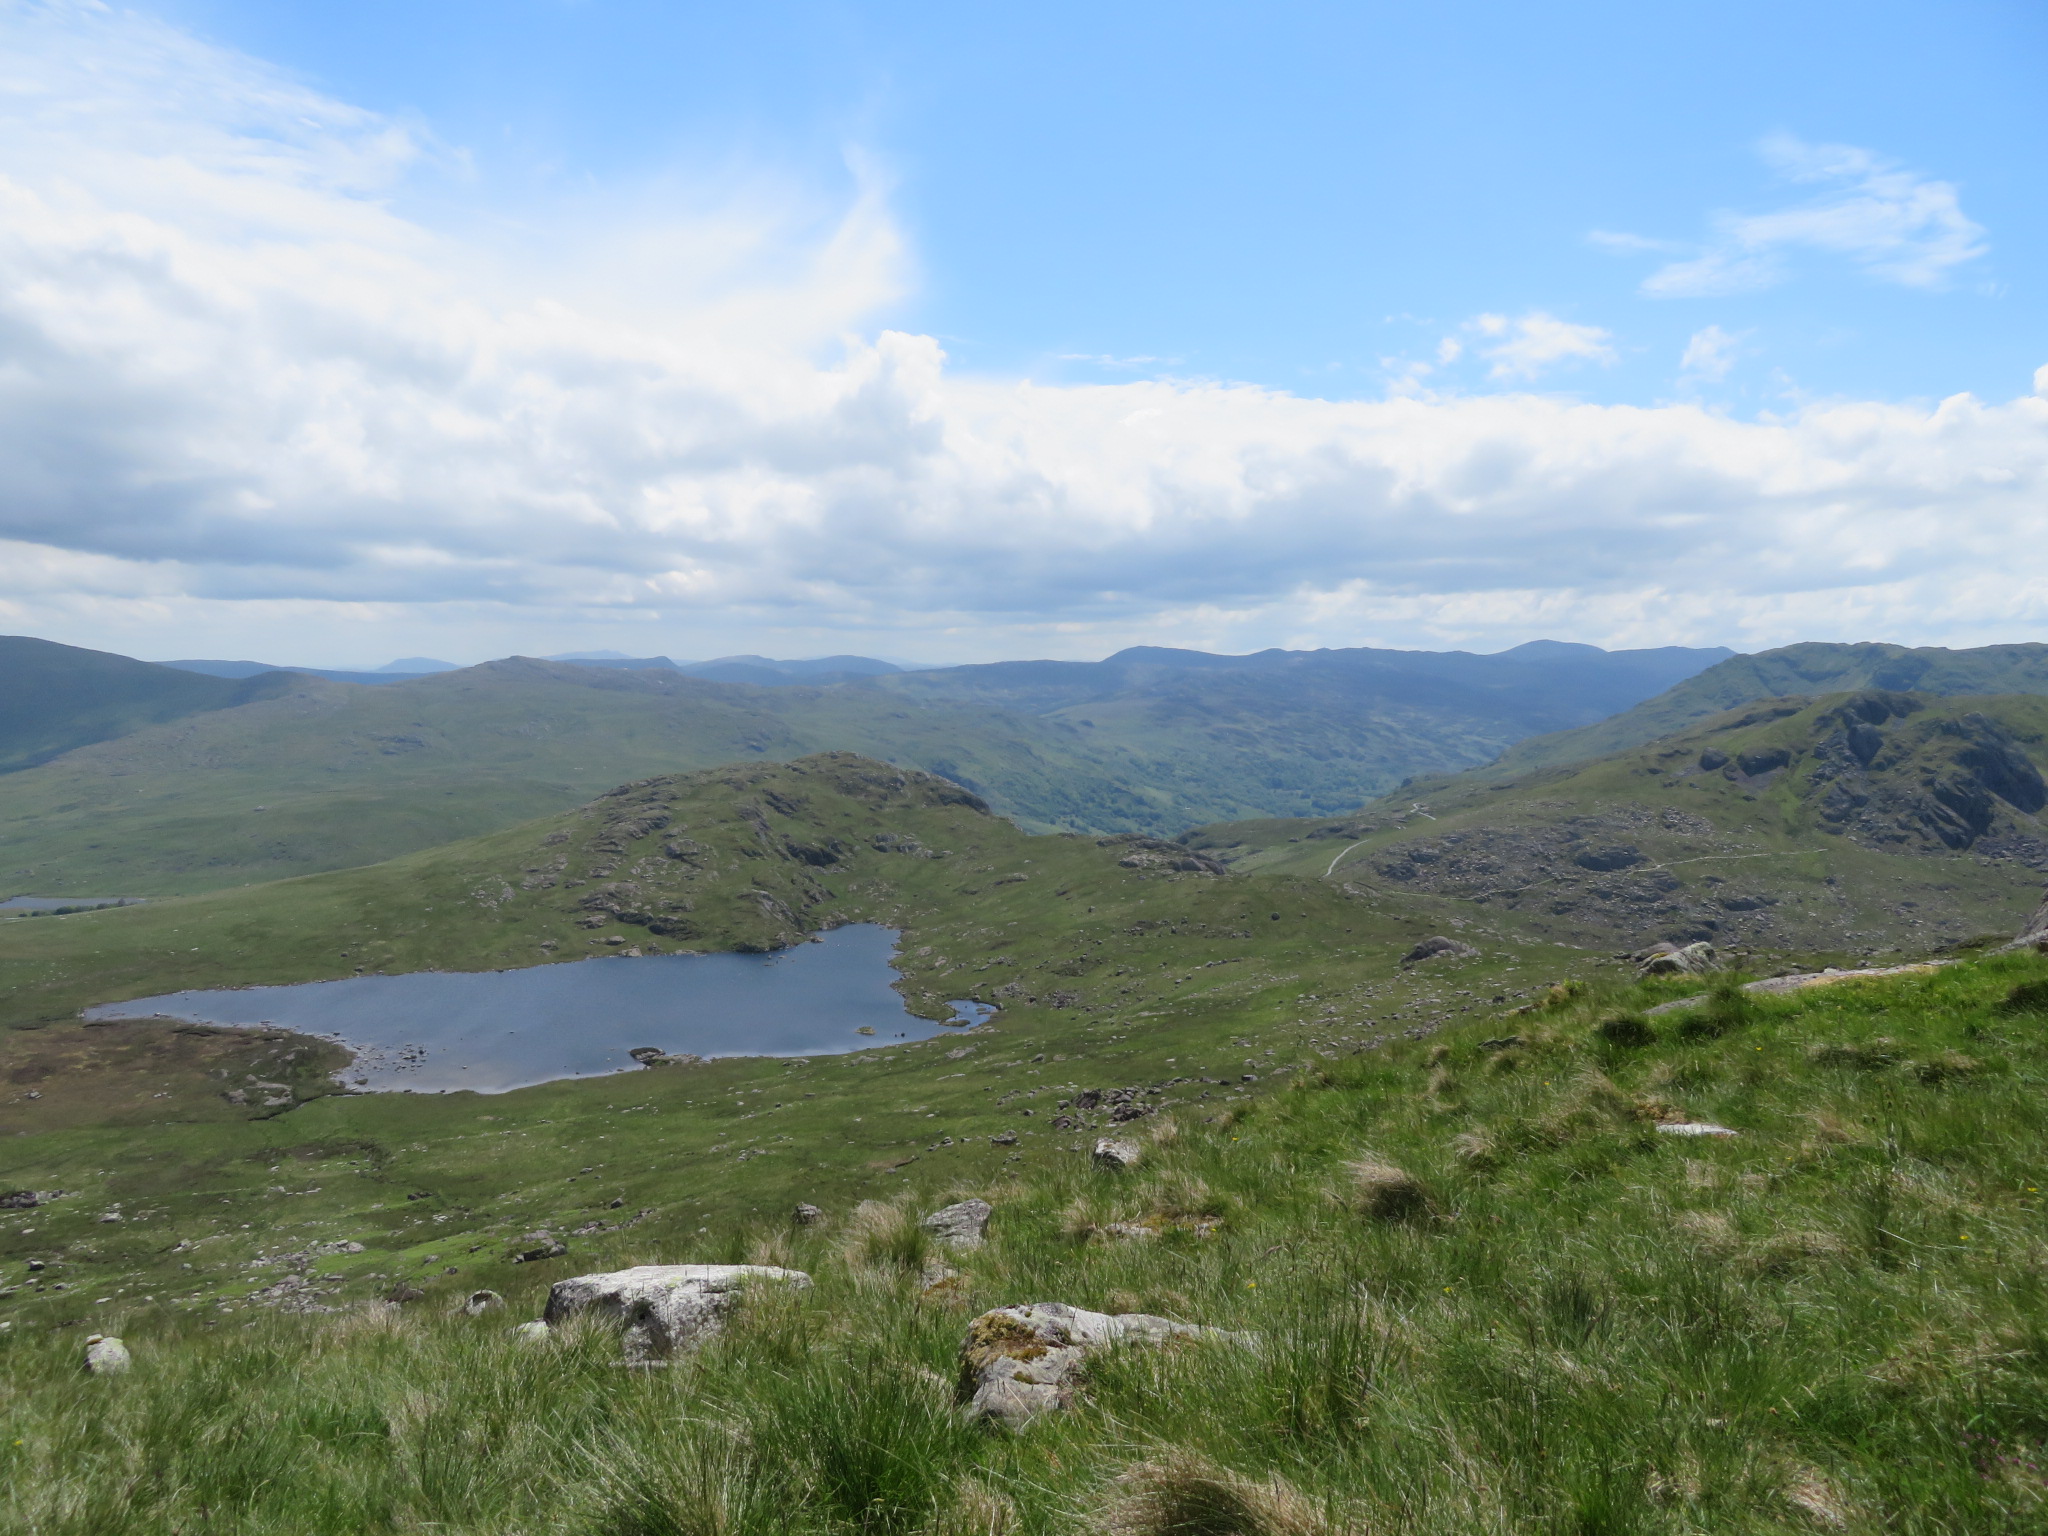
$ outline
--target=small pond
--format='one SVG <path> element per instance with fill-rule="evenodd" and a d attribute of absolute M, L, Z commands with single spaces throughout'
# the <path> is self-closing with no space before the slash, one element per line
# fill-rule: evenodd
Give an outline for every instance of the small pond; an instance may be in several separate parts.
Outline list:
<path fill-rule="evenodd" d="M 268 1025 L 335 1041 L 356 1052 L 343 1081 L 373 1091 L 506 1091 L 551 1080 L 640 1069 L 634 1050 L 704 1057 L 836 1054 L 930 1038 L 948 1026 L 912 1015 L 893 988 L 896 932 L 878 925 L 852 925 L 821 934 L 814 941 L 772 954 L 719 954 L 597 958 L 508 971 L 365 976 L 297 985 L 182 992 L 86 1009 L 87 1020 L 156 1018 L 234 1026 Z M 984 1004 L 956 1002 L 954 1024 L 980 1023 L 994 1012 Z"/>

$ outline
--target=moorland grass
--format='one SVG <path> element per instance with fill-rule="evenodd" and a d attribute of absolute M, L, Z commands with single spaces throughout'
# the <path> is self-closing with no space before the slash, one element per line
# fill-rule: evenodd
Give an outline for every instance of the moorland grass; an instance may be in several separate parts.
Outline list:
<path fill-rule="evenodd" d="M 811 1271 L 813 1292 L 755 1298 L 723 1337 L 664 1371 L 621 1369 L 616 1337 L 593 1325 L 533 1347 L 509 1336 L 504 1313 L 473 1320 L 434 1309 L 214 1321 L 137 1315 L 130 1376 L 86 1378 L 73 1331 L 9 1335 L 0 1416 L 0 1527 L 34 1533 L 489 1531 L 493 1536 L 802 1533 L 1302 1533 L 2031 1532 L 2048 1523 L 2048 1481 L 2033 1450 L 2048 1433 L 2048 1277 L 2041 1210 L 2048 1048 L 2036 1014 L 1999 1007 L 2045 967 L 2030 955 L 1774 999 L 1721 999 L 1709 1031 L 1641 1010 L 1646 994 L 1597 986 L 1503 1021 L 1325 1062 L 1291 1089 L 1240 1109 L 1152 1122 L 1142 1165 L 1114 1175 L 1074 1160 L 975 1187 L 998 1206 L 987 1248 L 955 1258 L 963 1278 L 926 1295 L 918 1241 L 885 1212 L 802 1230 L 763 1218 L 725 1246 Z M 1097 1362 L 1075 1409 L 1016 1434 L 967 1423 L 957 1409 L 956 1353 L 967 1318 L 987 1307 L 1045 1299 L 1250 1329 L 1259 1343 L 1133 1350 Z M 1223 1218 L 1212 1237 L 1166 1223 L 1151 1239 L 1105 1238 L 1109 1224 L 1194 1209 Z M 1361 1198 L 1360 1162 L 1399 1171 L 1420 1194 L 1391 1203 Z M 1684 1138 L 1655 1129 L 1678 1119 L 1719 1123 L 1737 1136 Z M 1600 1028 L 1632 1014 L 1644 1031 Z"/>

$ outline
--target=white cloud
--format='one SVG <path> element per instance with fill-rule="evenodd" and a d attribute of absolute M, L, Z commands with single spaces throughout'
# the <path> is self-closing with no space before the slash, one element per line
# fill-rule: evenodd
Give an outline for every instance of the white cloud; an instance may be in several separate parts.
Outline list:
<path fill-rule="evenodd" d="M 1842 256 L 1877 280 L 1928 290 L 1945 286 L 1954 269 L 1980 257 L 1988 250 L 1983 229 L 1963 213 L 1955 185 L 1916 174 L 1854 145 L 1810 145 L 1788 136 L 1775 136 L 1761 146 L 1764 157 L 1785 179 L 1826 189 L 1801 204 L 1766 214 L 1716 213 L 1713 238 L 1684 259 L 1665 264 L 1642 283 L 1643 293 L 1659 297 L 1697 297 L 1736 293 L 1768 287 L 1790 276 L 1787 254 L 1801 249 Z M 1621 252 L 1681 250 L 1667 242 L 1611 232 L 1594 232 L 1592 240 Z"/>
<path fill-rule="evenodd" d="M 1477 335 L 1495 340 L 1497 344 L 1477 349 L 1493 362 L 1488 375 L 1496 380 L 1532 380 L 1561 363 L 1590 361 L 1609 365 L 1617 360 L 1609 332 L 1598 327 L 1568 323 L 1538 310 L 1512 320 L 1499 314 L 1481 314 L 1466 327 Z M 1458 355 L 1454 349 L 1445 362 Z"/>
<path fill-rule="evenodd" d="M 428 142 L 142 20 L 96 8 L 15 9 L 0 13 L 0 609 L 6 627 L 154 655 L 255 654 L 309 662 L 603 648 L 677 654 L 858 649 L 935 658 L 1095 653 L 1140 639 L 1229 649 L 1277 643 L 1509 644 L 1538 632 L 1614 643 L 2027 634 L 2048 616 L 2048 398 L 1916 406 L 1846 402 L 1748 423 L 1685 406 L 1616 408 L 1524 394 L 1329 402 L 1233 384 L 1151 380 L 1066 387 L 952 373 L 931 337 L 862 329 L 905 280 L 902 244 L 873 185 L 814 238 L 770 204 L 590 231 L 583 248 L 518 259 L 400 216 L 410 177 L 450 158 Z M 1538 313 L 1485 317 L 1460 336 L 1504 380 L 1614 357 L 1607 333 Z"/>
<path fill-rule="evenodd" d="M 1689 378 L 1706 382 L 1717 382 L 1727 377 L 1737 358 L 1741 337 L 1726 331 L 1718 325 L 1709 325 L 1691 336 L 1682 356 L 1680 365 L 1681 373 Z"/>

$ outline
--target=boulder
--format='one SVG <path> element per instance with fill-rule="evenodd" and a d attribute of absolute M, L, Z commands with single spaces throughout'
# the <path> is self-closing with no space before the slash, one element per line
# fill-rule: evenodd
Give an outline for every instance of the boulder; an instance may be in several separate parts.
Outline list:
<path fill-rule="evenodd" d="M 1719 968 L 1718 956 L 1712 944 L 1701 941 L 1680 947 L 1664 943 L 1636 957 L 1640 964 L 1640 974 L 1644 976 L 1669 975 L 1696 975 L 1711 972 Z"/>
<path fill-rule="evenodd" d="M 525 1344 L 544 1343 L 551 1338 L 551 1331 L 547 1322 L 536 1320 L 517 1325 L 510 1330 L 511 1335 L 520 1342 Z"/>
<path fill-rule="evenodd" d="M 133 1364 L 131 1355 L 124 1342 L 118 1337 L 93 1334 L 85 1340 L 84 1364 L 87 1371 L 95 1375 L 116 1375 L 128 1372 Z"/>
<path fill-rule="evenodd" d="M 516 1242 L 507 1257 L 509 1262 L 516 1263 L 533 1262 L 566 1255 L 568 1251 L 565 1243 L 548 1231 L 537 1231 L 525 1235 Z"/>
<path fill-rule="evenodd" d="M 792 1219 L 797 1226 L 812 1227 L 821 1224 L 825 1218 L 825 1212 L 820 1208 L 810 1203 L 797 1203 L 792 1213 Z"/>
<path fill-rule="evenodd" d="M 1142 1150 L 1135 1142 L 1110 1138 L 1102 1138 L 1097 1140 L 1092 1153 L 1092 1162 L 1096 1167 L 1111 1170 L 1120 1170 L 1135 1167 L 1142 1159 Z"/>
<path fill-rule="evenodd" d="M 616 1318 L 623 1327 L 625 1357 L 632 1364 L 653 1363 L 718 1333 L 747 1285 L 757 1283 L 778 1283 L 804 1289 L 813 1283 L 806 1273 L 770 1266 L 748 1265 L 650 1265 L 557 1281 L 551 1288 L 543 1319 L 551 1327 L 587 1311 Z"/>
<path fill-rule="evenodd" d="M 472 1292 L 457 1309 L 462 1316 L 477 1317 L 491 1311 L 504 1309 L 505 1303 L 504 1298 L 494 1291 L 486 1289 Z"/>
<path fill-rule="evenodd" d="M 970 1324 L 961 1349 L 957 1395 L 975 1418 L 994 1419 L 1016 1429 L 1042 1414 L 1069 1406 L 1084 1364 L 1091 1355 L 1109 1347 L 1161 1343 L 1178 1339 L 1250 1343 L 1250 1336 L 1141 1314 L 1107 1315 L 1055 1303 L 1038 1303 L 997 1309 L 983 1314 Z"/>
<path fill-rule="evenodd" d="M 955 1203 L 929 1214 L 922 1219 L 921 1225 L 940 1245 L 957 1249 L 971 1249 L 981 1247 L 985 1240 L 985 1228 L 992 1214 L 992 1206 L 986 1201 L 976 1198 Z"/>
<path fill-rule="evenodd" d="M 1437 957 L 1465 958 L 1475 956 L 1480 952 L 1475 948 L 1441 934 L 1423 939 L 1402 956 L 1400 963 L 1405 967 Z"/>

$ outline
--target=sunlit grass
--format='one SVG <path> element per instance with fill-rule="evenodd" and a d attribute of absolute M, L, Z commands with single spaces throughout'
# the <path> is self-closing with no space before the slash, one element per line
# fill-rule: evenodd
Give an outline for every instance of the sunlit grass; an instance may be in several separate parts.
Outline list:
<path fill-rule="evenodd" d="M 2048 1482 L 2032 1450 L 2048 1437 L 2048 1268 L 2040 1205 L 2048 1119 L 2048 1022 L 1996 1006 L 2044 965 L 2021 956 L 1911 979 L 1649 1017 L 1627 989 L 1583 992 L 1556 1008 L 1354 1058 L 1223 1123 L 1185 1111 L 1130 1175 L 1072 1166 L 980 1190 L 999 1206 L 986 1249 L 951 1257 L 965 1278 L 936 1297 L 922 1290 L 923 1239 L 900 1207 L 877 1206 L 810 1231 L 768 1222 L 730 1237 L 731 1256 L 767 1255 L 814 1273 L 813 1292 L 758 1298 L 722 1338 L 665 1371 L 621 1369 L 616 1339 L 595 1326 L 532 1347 L 509 1336 L 503 1313 L 475 1320 L 426 1311 L 135 1326 L 131 1376 L 87 1379 L 72 1332 L 29 1333 L 1 1344 L 0 1527 L 48 1536 L 103 1532 L 819 1533 L 1300 1533 L 2034 1531 L 2048 1524 Z M 987 1306 L 1053 1300 L 1251 1330 L 1259 1345 L 1132 1350 L 1097 1363 L 1074 1410 L 1017 1435 L 966 1422 L 957 1409 L 956 1350 L 967 1319 Z M 1107 1223 L 1195 1213 L 1224 1217 L 1213 1237 L 1163 1221 L 1147 1240 L 1106 1238 Z M 1674 1116 L 1733 1127 L 1730 1139 L 1670 1137 L 1654 1128 Z"/>

